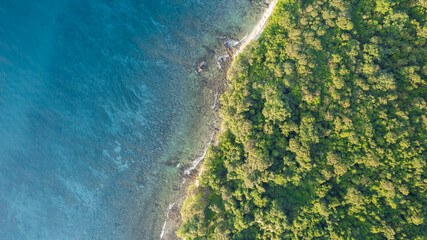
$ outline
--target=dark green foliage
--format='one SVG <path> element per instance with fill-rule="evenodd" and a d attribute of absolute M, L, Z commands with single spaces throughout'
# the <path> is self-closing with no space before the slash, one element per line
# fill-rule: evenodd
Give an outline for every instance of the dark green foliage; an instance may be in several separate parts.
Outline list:
<path fill-rule="evenodd" d="M 222 96 L 223 131 L 220 135 L 217 146 L 211 147 L 205 161 L 200 187 L 189 192 L 187 203 L 183 209 L 183 223 L 178 235 L 190 239 L 427 239 L 426 213 L 427 199 L 426 161 L 427 157 L 427 95 L 426 1 L 422 0 L 317 0 L 281 0 L 278 4 L 261 38 L 236 59 L 230 71 L 229 91 Z"/>

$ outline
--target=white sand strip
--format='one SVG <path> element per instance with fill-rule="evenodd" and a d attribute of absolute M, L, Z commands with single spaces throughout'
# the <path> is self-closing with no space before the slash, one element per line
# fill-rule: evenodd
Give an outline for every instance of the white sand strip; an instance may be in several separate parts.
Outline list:
<path fill-rule="evenodd" d="M 253 29 L 252 30 L 246 37 L 242 39 L 239 45 L 239 49 L 236 53 L 236 55 L 242 51 L 245 47 L 247 45 L 252 41 L 256 41 L 260 36 L 262 33 L 264 29 L 268 19 L 271 15 L 278 0 L 272 0 L 269 4 L 268 8 L 266 9 L 265 10 L 260 19 Z"/>

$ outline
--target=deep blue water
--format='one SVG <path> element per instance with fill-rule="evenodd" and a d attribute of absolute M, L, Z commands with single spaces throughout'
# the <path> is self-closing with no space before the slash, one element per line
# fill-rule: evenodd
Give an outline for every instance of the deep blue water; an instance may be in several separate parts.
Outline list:
<path fill-rule="evenodd" d="M 147 223 L 147 194 L 153 195 L 153 185 L 157 180 L 147 172 L 157 167 L 157 161 L 167 150 L 171 139 L 178 131 L 184 138 L 194 124 L 200 91 L 199 77 L 193 73 L 193 65 L 208 52 L 202 45 L 214 47 L 221 33 L 234 33 L 250 7 L 247 0 L 216 0 L 212 1 L 194 0 L 39 0 L 0 0 L 0 239 L 147 239 L 160 235 L 159 226 Z"/>

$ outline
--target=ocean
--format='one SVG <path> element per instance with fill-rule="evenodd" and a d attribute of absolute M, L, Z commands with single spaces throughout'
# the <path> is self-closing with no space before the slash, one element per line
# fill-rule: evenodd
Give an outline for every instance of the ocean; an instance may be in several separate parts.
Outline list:
<path fill-rule="evenodd" d="M 0 239 L 159 239 L 165 217 L 165 210 L 181 184 L 179 173 L 201 154 L 209 131 L 209 116 L 216 116 L 209 107 L 223 83 L 215 83 L 215 76 L 219 71 L 213 62 L 225 39 L 229 37 L 237 39 L 249 32 L 256 20 L 254 10 L 261 3 L 248 0 L 217 0 L 213 1 L 195 0 L 39 0 L 0 0 Z M 202 59 L 210 64 L 208 73 L 196 74 L 193 70 Z"/>

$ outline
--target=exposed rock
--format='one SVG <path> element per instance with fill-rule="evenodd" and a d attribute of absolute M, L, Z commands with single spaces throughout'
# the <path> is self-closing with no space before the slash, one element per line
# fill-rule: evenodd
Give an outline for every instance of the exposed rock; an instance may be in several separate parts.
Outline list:
<path fill-rule="evenodd" d="M 224 44 L 226 50 L 228 55 L 231 57 L 233 57 L 237 51 L 238 49 L 237 45 L 238 45 L 239 42 L 235 41 L 226 41 Z"/>

